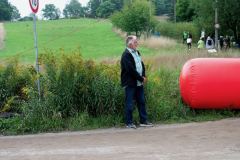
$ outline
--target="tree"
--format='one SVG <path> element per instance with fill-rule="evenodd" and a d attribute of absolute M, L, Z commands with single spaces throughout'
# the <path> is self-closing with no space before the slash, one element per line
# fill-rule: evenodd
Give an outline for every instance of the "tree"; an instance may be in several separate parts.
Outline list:
<path fill-rule="evenodd" d="M 194 17 L 196 14 L 195 15 L 195 10 L 193 6 L 193 2 L 192 4 L 190 0 L 183 0 L 179 1 L 181 0 L 177 1 L 176 5 L 176 9 L 177 21 L 192 21 Z"/>
<path fill-rule="evenodd" d="M 63 13 L 66 19 L 67 18 L 75 18 L 84 17 L 84 12 L 83 8 L 81 4 L 78 0 L 71 0 L 69 4 L 66 5 L 63 11 Z"/>
<path fill-rule="evenodd" d="M 214 33 L 215 17 L 215 7 L 219 8 L 218 9 L 218 21 L 220 25 L 220 34 L 225 35 L 233 35 L 235 40 L 239 43 L 240 39 L 240 35 L 239 31 L 240 25 L 240 20 L 238 16 L 240 13 L 240 1 L 238 0 L 227 0 L 229 1 L 223 0 L 218 0 L 218 1 L 217 5 L 215 0 L 208 1 L 210 0 L 197 0 L 193 2 L 195 3 L 194 4 L 197 16 L 196 21 L 200 27 L 205 29 L 207 33 Z"/>
<path fill-rule="evenodd" d="M 209 34 L 214 32 L 214 27 L 213 29 L 214 23 L 214 15 L 213 0 L 196 0 L 193 5 L 195 6 L 195 11 L 197 16 L 196 17 L 194 20 L 196 22 L 200 29 L 204 29 L 205 30 L 207 34 Z"/>
<path fill-rule="evenodd" d="M 136 36 L 140 37 L 143 32 L 149 32 L 154 29 L 155 24 L 155 20 L 152 13 L 150 13 L 150 7 L 148 1 L 136 0 L 134 2 L 130 4 L 125 6 L 123 10 L 114 14 L 111 18 L 112 22 L 115 26 L 128 33 L 134 32 Z"/>
<path fill-rule="evenodd" d="M 9 0 L 1 0 L 0 3 L 0 21 L 7 20 L 11 20 L 12 13 L 13 9 L 11 5 L 8 1 Z"/>
<path fill-rule="evenodd" d="M 171 17 L 172 15 L 173 17 L 174 8 L 173 4 L 173 0 L 151 0 L 154 4 L 156 8 L 156 10 L 155 14 L 158 15 L 167 15 Z"/>
<path fill-rule="evenodd" d="M 163 15 L 165 12 L 164 4 L 163 0 L 155 0 L 154 2 L 156 9 L 156 15 Z"/>
<path fill-rule="evenodd" d="M 123 0 L 90 0 L 88 3 L 89 13 L 89 17 L 93 17 L 93 18 L 97 17 L 101 17 L 102 18 L 107 17 L 113 13 L 115 11 L 120 11 L 122 9 L 123 5 Z"/>
<path fill-rule="evenodd" d="M 223 0 L 218 0 L 216 4 L 216 0 L 196 0 L 194 4 L 196 9 L 197 17 L 195 20 L 201 28 L 203 28 L 209 33 L 214 33 L 215 17 L 215 7 L 219 8 L 218 9 L 218 21 L 220 25 L 220 29 L 219 30 L 221 35 L 233 35 L 235 40 L 239 43 L 240 43 L 240 35 L 239 31 L 240 25 L 240 19 L 238 15 L 240 15 L 240 1 L 238 0 L 227 0 L 229 1 Z"/>
<path fill-rule="evenodd" d="M 11 5 L 12 9 L 11 20 L 17 20 L 21 18 L 19 11 L 16 7 L 12 5 L 12 7 Z"/>
<path fill-rule="evenodd" d="M 38 16 L 35 14 L 34 16 L 34 13 L 30 13 L 29 16 L 25 16 L 25 17 L 19 19 L 19 21 L 33 21 L 33 17 L 35 16 L 36 20 L 38 20 Z"/>
<path fill-rule="evenodd" d="M 120 11 L 123 7 L 123 0 L 110 0 L 108 1 L 115 5 L 115 11 Z"/>
<path fill-rule="evenodd" d="M 33 21 L 33 17 L 27 16 L 25 16 L 21 18 L 20 17 L 19 21 Z"/>
<path fill-rule="evenodd" d="M 57 8 L 56 8 L 54 4 L 46 4 L 44 9 L 42 9 L 43 13 L 43 17 L 50 20 L 55 20 L 60 18 L 60 10 Z"/>
<path fill-rule="evenodd" d="M 97 13 L 96 12 L 101 3 L 101 0 L 90 0 L 88 3 L 89 12 L 89 16 L 94 18 L 97 17 Z"/>
<path fill-rule="evenodd" d="M 230 1 L 222 0 L 218 0 L 218 4 L 215 4 L 218 6 L 219 14 L 219 22 L 221 26 L 221 28 L 219 29 L 223 30 L 224 28 L 224 34 L 230 34 L 234 36 L 235 40 L 239 43 L 240 43 L 240 21 L 239 17 L 240 13 L 240 1 L 238 0 L 228 0 Z"/>
<path fill-rule="evenodd" d="M 106 2 L 101 3 L 97 10 L 96 11 L 97 16 L 102 18 L 106 18 L 110 16 L 115 10 L 115 5 L 109 1 L 104 1 Z"/>

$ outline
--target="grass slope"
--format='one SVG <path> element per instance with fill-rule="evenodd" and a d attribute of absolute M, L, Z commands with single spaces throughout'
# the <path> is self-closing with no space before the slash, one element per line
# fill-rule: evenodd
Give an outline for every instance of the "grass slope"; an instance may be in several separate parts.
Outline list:
<path fill-rule="evenodd" d="M 37 21 L 38 46 L 39 50 L 39 54 L 45 53 L 45 50 L 58 50 L 60 51 L 56 53 L 61 53 L 60 50 L 63 50 L 67 53 L 79 48 L 84 58 L 91 59 L 99 59 L 107 57 L 111 58 L 120 56 L 124 48 L 124 40 L 120 38 L 117 34 L 112 31 L 112 24 L 107 20 L 80 19 L 75 19 L 73 20 L 42 21 Z M 15 56 L 19 57 L 21 61 L 26 62 L 33 62 L 35 58 L 34 40 L 33 33 L 33 22 L 16 22 L 14 23 L 5 23 L 4 25 L 6 30 L 5 47 L 4 49 L 0 50 L 0 58 L 1 60 L 10 58 Z M 145 48 L 141 48 L 146 54 L 151 52 L 150 50 Z"/>

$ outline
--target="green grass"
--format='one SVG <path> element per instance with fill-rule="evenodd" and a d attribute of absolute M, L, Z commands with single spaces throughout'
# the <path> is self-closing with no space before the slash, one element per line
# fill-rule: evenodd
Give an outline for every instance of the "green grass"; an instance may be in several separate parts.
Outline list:
<path fill-rule="evenodd" d="M 107 20 L 81 19 L 74 19 L 72 20 L 42 21 L 37 21 L 37 28 L 38 42 L 39 54 L 43 54 L 46 50 L 50 50 L 57 51 L 53 53 L 60 54 L 64 50 L 65 53 L 70 53 L 78 48 L 85 59 L 90 59 L 97 60 L 103 58 L 114 58 L 119 57 L 122 53 L 125 46 L 124 40 L 112 31 L 112 24 Z M 3 24 L 6 31 L 5 44 L 5 48 L 0 51 L 0 59 L 6 59 L 10 58 L 14 56 L 18 56 L 22 62 L 34 62 L 35 58 L 34 40 L 33 31 L 33 22 L 11 22 Z M 146 54 L 150 54 L 151 50 L 144 48 L 139 49 Z"/>

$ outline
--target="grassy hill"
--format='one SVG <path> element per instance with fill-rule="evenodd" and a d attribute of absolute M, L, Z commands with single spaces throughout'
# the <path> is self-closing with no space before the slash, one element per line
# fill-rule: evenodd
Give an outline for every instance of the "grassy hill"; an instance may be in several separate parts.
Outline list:
<path fill-rule="evenodd" d="M 39 50 L 39 54 L 42 54 L 49 50 L 54 51 L 55 54 L 59 54 L 63 52 L 68 53 L 74 50 L 79 49 L 85 59 L 94 59 L 96 60 L 107 57 L 119 57 L 124 49 L 124 40 L 112 31 L 112 24 L 107 20 L 81 19 L 74 19 L 72 20 L 42 21 L 37 21 L 38 46 Z M 5 41 L 5 48 L 0 51 L 0 59 L 3 60 L 16 56 L 18 56 L 22 62 L 33 62 L 35 58 L 34 40 L 33 33 L 33 22 L 10 22 L 4 24 L 6 34 Z M 145 48 L 141 48 L 144 52 L 149 53 L 150 51 Z"/>

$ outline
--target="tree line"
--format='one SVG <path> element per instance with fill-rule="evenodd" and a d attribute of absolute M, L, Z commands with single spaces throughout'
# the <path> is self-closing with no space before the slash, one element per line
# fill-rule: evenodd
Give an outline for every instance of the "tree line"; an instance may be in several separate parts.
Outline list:
<path fill-rule="evenodd" d="M 65 18 L 78 18 L 82 17 L 97 18 L 107 18 L 113 14 L 114 12 L 119 11 L 123 8 L 124 4 L 129 4 L 129 2 L 133 2 L 135 0 L 89 0 L 89 1 L 86 6 L 82 6 L 82 4 L 78 1 L 80 0 L 71 0 L 65 7 L 62 11 L 53 4 L 47 4 L 45 5 L 43 11 L 42 9 L 43 17 L 43 18 L 51 20 L 59 19 L 61 16 Z M 0 3 L 0 19 L 1 21 L 5 20 L 6 21 L 11 20 L 24 19 L 28 20 L 32 16 L 21 17 L 18 9 L 14 6 L 7 1 L 9 0 L 1 0 Z M 156 12 L 154 13 L 157 15 L 165 15 L 172 16 L 173 14 L 173 1 L 175 0 L 152 0 L 151 2 L 155 7 Z"/>
<path fill-rule="evenodd" d="M 1 0 L 0 3 L 0 21 L 11 20 L 15 20 L 20 18 L 20 14 L 17 8 L 13 5 L 8 2 L 8 0 Z"/>
<path fill-rule="evenodd" d="M 111 16 L 114 12 L 119 11 L 123 9 L 124 5 L 128 5 L 129 3 L 133 3 L 134 0 L 90 0 L 85 8 L 83 5 L 82 7 L 81 2 L 80 4 L 78 0 L 71 0 L 69 4 L 66 5 L 63 11 L 63 16 L 66 18 L 76 18 L 80 17 L 99 18 L 107 18 Z M 154 10 L 155 10 L 154 14 L 157 15 L 166 15 L 170 17 L 173 17 L 174 9 L 174 0 L 149 0 L 154 6 Z M 44 13 L 44 17 L 47 19 L 58 18 L 60 15 L 59 9 L 57 8 L 52 4 L 48 4 L 43 11 Z M 51 16 L 47 15 L 51 12 Z"/>

